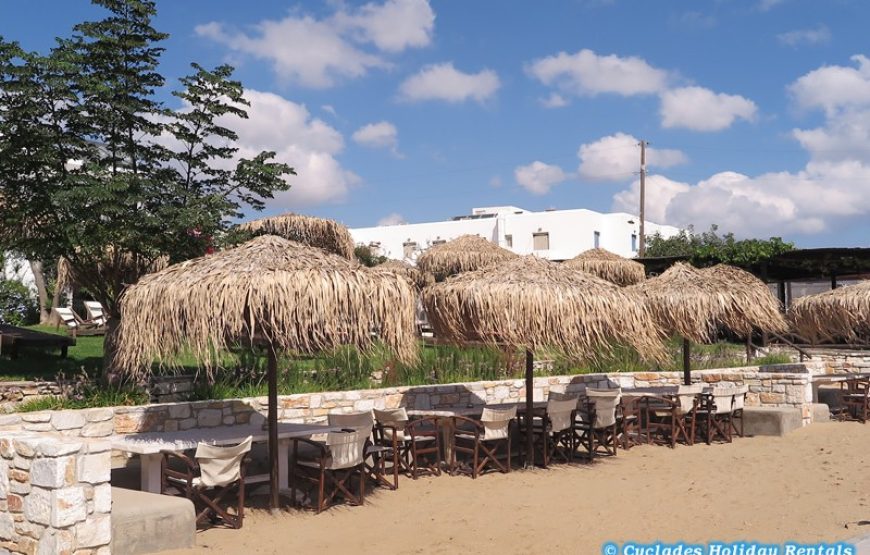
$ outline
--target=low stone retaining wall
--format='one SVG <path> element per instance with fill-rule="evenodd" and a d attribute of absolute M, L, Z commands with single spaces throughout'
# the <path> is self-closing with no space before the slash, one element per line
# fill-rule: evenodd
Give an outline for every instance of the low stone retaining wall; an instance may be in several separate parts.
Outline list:
<path fill-rule="evenodd" d="M 0 429 L 39 432 L 56 432 L 64 435 L 86 438 L 97 438 L 117 434 L 159 431 L 170 431 L 263 422 L 267 409 L 267 399 L 262 397 L 225 400 L 184 402 L 154 405 L 8 414 L 0 417 Z M 403 406 L 416 409 L 423 409 L 522 401 L 525 397 L 525 382 L 519 379 L 442 385 L 397 387 L 367 390 L 299 394 L 279 396 L 279 418 L 286 422 L 315 422 L 325 420 L 327 414 L 335 411 L 352 412 Z M 806 424 L 811 420 L 812 376 L 820 370 L 818 365 L 809 363 L 766 367 L 746 367 L 723 370 L 693 371 L 693 379 L 711 384 L 748 385 L 747 406 L 792 406 L 801 408 Z M 587 387 L 618 387 L 627 388 L 681 384 L 682 372 L 641 372 L 543 377 L 536 378 L 533 395 L 536 400 L 545 400 L 550 391 L 580 391 Z"/>
<path fill-rule="evenodd" d="M 14 410 L 15 406 L 27 400 L 47 396 L 58 396 L 64 394 L 66 387 L 57 381 L 16 381 L 14 382 L 0 382 L 0 412 L 10 412 Z"/>
<path fill-rule="evenodd" d="M 83 554 L 106 555 L 110 554 L 111 528 L 110 446 L 106 441 L 85 441 L 25 432 L 4 432 L 0 437 L 0 552 L 35 554 Z"/>

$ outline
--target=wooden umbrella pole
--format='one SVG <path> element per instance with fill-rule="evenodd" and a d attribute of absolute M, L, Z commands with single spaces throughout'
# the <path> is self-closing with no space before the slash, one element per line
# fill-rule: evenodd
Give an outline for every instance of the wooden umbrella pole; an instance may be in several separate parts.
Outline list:
<path fill-rule="evenodd" d="M 268 389 L 268 411 L 270 474 L 270 508 L 273 513 L 277 511 L 279 503 L 279 471 L 278 438 L 277 393 L 277 356 L 273 345 L 268 345 L 268 367 L 267 371 Z"/>
<path fill-rule="evenodd" d="M 682 352 L 683 350 L 683 360 L 684 382 L 685 385 L 691 385 L 692 382 L 691 377 L 691 345 L 689 340 L 684 338 Z"/>
<path fill-rule="evenodd" d="M 533 468 L 535 463 L 534 458 L 534 453 L 533 422 L 534 418 L 533 411 L 533 394 L 534 382 L 533 367 L 534 357 L 532 351 L 527 349 L 526 352 L 526 410 L 525 418 L 527 431 L 526 438 L 526 453 L 527 453 L 525 465 L 528 468 Z"/>

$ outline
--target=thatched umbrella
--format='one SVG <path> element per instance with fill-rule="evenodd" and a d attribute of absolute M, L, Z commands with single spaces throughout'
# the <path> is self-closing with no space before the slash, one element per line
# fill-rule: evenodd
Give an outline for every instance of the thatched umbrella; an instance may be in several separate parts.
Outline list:
<path fill-rule="evenodd" d="M 238 228 L 256 235 L 274 235 L 307 245 L 321 248 L 350 260 L 354 260 L 354 242 L 347 227 L 333 220 L 291 213 L 263 218 L 239 224 Z"/>
<path fill-rule="evenodd" d="M 432 274 L 438 282 L 450 276 L 463 272 L 476 270 L 493 264 L 515 259 L 518 255 L 476 235 L 464 235 L 445 243 L 431 247 L 422 253 L 417 260 L 417 267 L 421 270 Z"/>
<path fill-rule="evenodd" d="M 790 310 L 791 320 L 798 334 L 812 341 L 836 339 L 858 340 L 870 334 L 870 280 L 853 285 L 841 287 L 825 292 L 800 298 L 795 301 Z"/>
<path fill-rule="evenodd" d="M 713 341 L 719 328 L 726 328 L 736 333 L 749 336 L 755 329 L 779 332 L 784 331 L 787 326 L 779 308 L 779 302 L 773 296 L 765 284 L 747 272 L 730 266 L 720 265 L 701 270 L 679 261 L 660 275 L 649 279 L 628 289 L 642 295 L 653 316 L 665 330 L 678 334 L 683 338 L 683 354 L 684 380 L 686 384 L 691 384 L 690 363 L 690 342 L 706 343 Z"/>
<path fill-rule="evenodd" d="M 601 248 L 596 248 L 585 251 L 574 258 L 564 262 L 565 266 L 574 268 L 584 271 L 621 286 L 626 286 L 638 283 L 645 279 L 645 269 L 641 263 L 623 257 Z"/>
<path fill-rule="evenodd" d="M 385 273 L 375 274 L 355 263 L 317 248 L 307 246 L 274 236 L 261 236 L 234 248 L 174 265 L 146 277 L 126 291 L 121 302 L 123 306 L 118 361 L 122 368 L 135 375 L 149 372 L 153 359 L 172 365 L 181 352 L 191 352 L 211 371 L 221 354 L 234 345 L 266 347 L 268 357 L 268 414 L 273 508 L 277 506 L 278 495 L 277 422 L 277 352 L 284 351 L 296 354 L 311 354 L 345 345 L 368 349 L 378 340 L 390 347 L 402 361 L 416 360 L 417 346 L 413 330 L 415 290 L 401 277 Z"/>
<path fill-rule="evenodd" d="M 397 260 L 389 260 L 370 269 L 374 272 L 387 272 L 396 274 L 405 278 L 419 290 L 435 282 L 433 275 L 418 268 L 406 262 Z"/>
<path fill-rule="evenodd" d="M 588 274 L 531 256 L 524 256 L 490 267 L 463 273 L 424 289 L 423 300 L 437 335 L 458 342 L 481 342 L 526 350 L 526 415 L 531 419 L 533 404 L 533 353 L 544 347 L 553 348 L 575 359 L 595 357 L 608 350 L 615 344 L 630 345 L 645 357 L 662 358 L 664 354 L 661 332 L 643 304 L 615 285 Z M 533 457 L 531 445 L 531 426 L 528 426 L 528 454 Z"/>

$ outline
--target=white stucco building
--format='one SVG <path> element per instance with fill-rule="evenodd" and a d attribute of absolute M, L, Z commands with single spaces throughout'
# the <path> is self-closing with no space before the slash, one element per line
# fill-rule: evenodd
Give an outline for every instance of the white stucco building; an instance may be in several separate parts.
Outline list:
<path fill-rule="evenodd" d="M 431 246 L 445 242 L 465 234 L 479 235 L 519 254 L 534 254 L 552 260 L 567 260 L 588 249 L 599 247 L 629 258 L 636 256 L 639 245 L 639 222 L 637 217 L 626 213 L 601 213 L 585 209 L 553 210 L 534 212 L 511 206 L 473 208 L 470 215 L 456 217 L 448 221 L 380 226 L 351 229 L 351 233 L 356 244 L 370 246 L 378 254 L 394 259 L 413 262 L 422 251 Z M 675 227 L 646 222 L 645 232 L 648 236 L 658 232 L 667 237 L 679 232 Z"/>

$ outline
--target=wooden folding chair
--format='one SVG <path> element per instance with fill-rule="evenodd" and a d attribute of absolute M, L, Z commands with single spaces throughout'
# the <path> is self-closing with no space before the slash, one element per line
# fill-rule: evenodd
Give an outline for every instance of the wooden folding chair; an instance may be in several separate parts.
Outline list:
<path fill-rule="evenodd" d="M 865 423 L 870 419 L 870 379 L 866 378 L 857 378 L 846 381 L 844 390 L 841 385 L 841 399 L 844 409 L 842 412 L 844 417 L 858 422 Z"/>
<path fill-rule="evenodd" d="M 312 506 L 318 514 L 332 504 L 333 500 L 340 496 L 351 505 L 360 505 L 364 504 L 366 475 L 365 468 L 365 446 L 369 438 L 364 432 L 352 430 L 338 432 L 329 432 L 324 443 L 302 438 L 293 438 L 292 459 L 294 463 L 291 478 L 291 499 L 296 499 L 296 492 L 302 484 L 310 484 L 310 491 L 303 492 L 312 504 L 316 493 L 316 503 Z M 352 479 L 358 478 L 357 491 L 353 491 Z"/>
<path fill-rule="evenodd" d="M 728 443 L 732 443 L 732 431 L 733 427 L 732 412 L 734 406 L 735 388 L 728 386 L 718 386 L 713 388 L 711 392 L 702 396 L 702 401 L 697 411 L 697 425 L 702 431 L 703 437 L 708 445 L 717 440 L 721 440 Z"/>
<path fill-rule="evenodd" d="M 165 494 L 185 496 L 193 502 L 197 512 L 196 523 L 200 526 L 208 517 L 213 523 L 221 520 L 231 527 L 237 529 L 241 528 L 244 516 L 246 455 L 251 449 L 252 437 L 233 447 L 223 447 L 199 443 L 192 459 L 184 454 L 164 451 L 161 466 L 162 474 L 161 493 Z M 227 497 L 237 491 L 235 514 L 230 513 L 226 504 Z"/>
<path fill-rule="evenodd" d="M 437 417 L 428 417 L 410 420 L 404 407 L 399 408 L 383 410 L 374 409 L 375 421 L 375 444 L 387 449 L 379 460 L 381 466 L 380 471 L 383 476 L 387 475 L 386 461 L 391 463 L 390 471 L 393 477 L 393 489 L 398 488 L 398 474 L 405 473 L 415 479 L 422 474 L 429 473 L 440 476 L 440 435 Z"/>
<path fill-rule="evenodd" d="M 743 384 L 735 388 L 732 412 L 732 429 L 740 438 L 744 437 L 744 423 L 743 416 L 746 397 L 749 389 L 747 385 Z"/>
<path fill-rule="evenodd" d="M 618 420 L 621 397 L 621 389 L 601 389 L 587 388 L 586 393 L 586 404 L 581 403 L 581 408 L 577 411 L 575 421 L 575 445 L 585 445 L 591 458 L 598 454 L 616 456 L 617 452 L 618 432 Z"/>
<path fill-rule="evenodd" d="M 517 406 L 506 409 L 496 409 L 484 407 L 480 421 L 460 416 L 453 416 L 454 442 L 450 466 L 451 475 L 462 474 L 469 475 L 474 479 L 488 468 L 505 473 L 510 473 L 512 460 L 511 441 L 511 424 L 516 418 Z M 464 461 L 459 459 L 459 454 L 463 454 L 468 460 Z"/>
<path fill-rule="evenodd" d="M 563 398 L 549 398 L 546 409 L 540 411 L 540 416 L 534 416 L 533 423 L 534 442 L 533 446 L 540 457 L 535 459 L 541 461 L 544 468 L 548 466 L 553 458 L 557 457 L 565 462 L 572 462 L 574 458 L 575 444 L 575 436 L 574 423 L 577 410 L 578 398 L 567 396 Z M 522 438 L 526 432 L 526 419 L 518 419 L 519 434 Z M 527 455 L 525 451 L 525 442 L 520 442 L 524 461 Z"/>
<path fill-rule="evenodd" d="M 689 446 L 694 445 L 696 421 L 698 405 L 698 396 L 703 390 L 703 384 L 680 385 L 674 395 L 644 397 L 639 401 L 646 425 L 647 440 L 648 444 L 654 441 L 666 444 L 673 449 L 680 438 Z"/>
<path fill-rule="evenodd" d="M 365 434 L 369 441 L 365 444 L 364 469 L 365 475 L 375 484 L 382 485 L 391 489 L 396 489 L 398 485 L 397 476 L 394 471 L 394 481 L 392 482 L 386 477 L 386 458 L 392 458 L 391 447 L 380 444 L 375 439 L 375 423 L 372 410 L 358 413 L 331 413 L 327 415 L 329 425 L 337 427 L 359 431 Z"/>
<path fill-rule="evenodd" d="M 85 301 L 83 302 L 88 318 L 88 322 L 92 323 L 96 326 L 103 326 L 107 323 L 107 318 L 102 304 L 97 301 Z"/>

